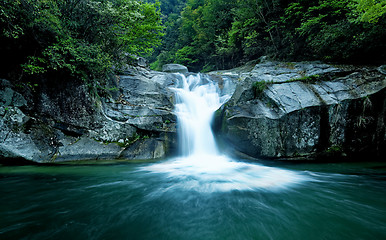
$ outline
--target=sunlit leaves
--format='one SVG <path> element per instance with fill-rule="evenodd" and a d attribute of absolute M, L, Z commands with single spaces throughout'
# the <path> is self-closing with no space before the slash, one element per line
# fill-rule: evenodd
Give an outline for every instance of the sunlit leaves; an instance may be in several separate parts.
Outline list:
<path fill-rule="evenodd" d="M 355 0 L 357 4 L 355 6 L 355 10 L 358 16 L 358 20 L 363 22 L 376 23 L 380 17 L 386 13 L 386 1 L 384 0 Z"/>
<path fill-rule="evenodd" d="M 2 28 L 0 34 L 0 41 L 10 41 L 7 39 L 15 39 L 9 47 L 3 46 L 10 53 L 24 48 L 24 52 L 18 52 L 19 64 L 25 73 L 32 74 L 38 74 L 57 71 L 70 73 L 87 81 L 102 81 L 112 69 L 127 62 L 130 56 L 139 55 L 151 52 L 154 47 L 160 44 L 162 33 L 161 19 L 158 2 L 152 4 L 135 0 L 50 0 L 3 0 L 0 4 L 0 24 Z"/>

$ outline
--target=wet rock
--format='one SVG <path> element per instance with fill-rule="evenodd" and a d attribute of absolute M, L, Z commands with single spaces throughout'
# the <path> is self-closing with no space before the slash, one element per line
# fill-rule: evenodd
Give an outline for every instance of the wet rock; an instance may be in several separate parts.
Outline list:
<path fill-rule="evenodd" d="M 76 138 L 62 135 L 60 141 L 60 145 L 51 160 L 53 162 L 73 161 L 88 160 L 108 160 L 117 159 L 122 149 L 121 147 L 114 143 L 106 143 L 99 141 L 94 140 L 88 137 L 82 137 Z"/>
<path fill-rule="evenodd" d="M 119 158 L 130 159 L 144 160 L 149 159 L 157 159 L 164 158 L 166 155 L 167 148 L 165 146 L 163 141 L 156 139 L 151 138 L 149 139 L 144 139 L 136 141 L 136 142 L 124 150 Z"/>
<path fill-rule="evenodd" d="M 385 132 L 385 101 L 386 77 L 375 69 L 363 69 L 352 67 L 342 69 L 319 63 L 293 63 L 289 64 L 279 63 L 266 62 L 258 65 L 249 73 L 239 73 L 247 76 L 238 85 L 230 101 L 217 112 L 215 126 L 221 138 L 236 149 L 235 153 L 245 154 L 257 158 L 284 158 L 288 159 L 301 158 L 327 157 L 332 154 L 339 157 L 345 156 L 356 157 L 368 154 L 380 158 L 385 154 L 386 141 Z M 266 82 L 261 93 L 257 93 L 253 85 L 257 82 Z M 303 76 L 319 75 L 317 79 L 311 81 Z M 303 77 L 296 79 L 300 71 Z"/>
<path fill-rule="evenodd" d="M 167 132 L 176 132 L 176 117 L 173 112 L 174 93 L 170 90 L 165 82 L 160 83 L 162 74 L 150 78 L 139 76 L 120 76 L 119 87 L 121 90 L 121 95 L 112 102 L 104 103 L 104 113 L 109 119 L 124 123 L 146 131 Z M 169 77 L 164 77 L 165 81 Z"/>
<path fill-rule="evenodd" d="M 188 72 L 188 68 L 185 66 L 178 64 L 165 64 L 164 66 L 163 64 L 162 70 L 163 72 L 174 73 L 186 73 Z"/>
<path fill-rule="evenodd" d="M 72 79 L 62 83 L 52 82 L 44 78 L 34 92 L 28 103 L 11 83 L 5 80 L 0 81 L 0 158 L 15 159 L 24 159 L 36 162 L 50 162 L 97 159 L 115 159 L 119 158 L 134 159 L 149 157 L 150 159 L 164 157 L 171 153 L 172 149 L 171 145 L 175 144 L 176 118 L 173 112 L 174 94 L 169 88 L 176 82 L 176 75 L 172 74 L 145 70 L 135 67 L 136 71 L 132 71 L 129 75 L 113 76 L 107 80 L 110 96 L 100 99 L 91 97 L 88 88 L 81 82 Z M 126 146 L 138 135 L 150 137 L 145 143 L 140 145 L 141 152 L 134 146 Z M 120 154 L 125 149 L 125 154 Z"/>

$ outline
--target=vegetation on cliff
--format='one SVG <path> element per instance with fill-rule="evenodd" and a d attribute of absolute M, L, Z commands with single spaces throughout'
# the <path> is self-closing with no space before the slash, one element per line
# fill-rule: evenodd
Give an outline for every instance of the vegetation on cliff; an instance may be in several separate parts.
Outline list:
<path fill-rule="evenodd" d="M 193 71 L 231 68 L 241 63 L 266 55 L 283 60 L 319 60 L 337 62 L 366 63 L 382 63 L 386 57 L 386 2 L 381 0 L 299 0 L 295 1 L 279 0 L 268 1 L 262 0 L 178 0 L 170 1 L 164 0 L 161 4 L 161 9 L 171 3 L 186 4 L 180 13 L 177 8 L 170 14 L 170 8 L 166 14 L 165 25 L 167 30 L 163 40 L 162 46 L 155 51 L 153 68 L 158 69 L 164 64 L 173 62 L 186 65 Z"/>
<path fill-rule="evenodd" d="M 147 54 L 156 46 L 160 44 L 160 38 L 162 31 L 159 3 L 148 3 L 137 0 L 108 0 L 104 1 L 86 0 L 3 0 L 0 4 L 0 51 L 2 55 L 3 63 L 0 72 L 0 76 L 14 81 L 31 79 L 31 75 L 51 75 L 53 79 L 69 77 L 81 78 L 93 87 L 103 85 L 104 80 L 114 67 L 118 68 L 135 55 Z"/>

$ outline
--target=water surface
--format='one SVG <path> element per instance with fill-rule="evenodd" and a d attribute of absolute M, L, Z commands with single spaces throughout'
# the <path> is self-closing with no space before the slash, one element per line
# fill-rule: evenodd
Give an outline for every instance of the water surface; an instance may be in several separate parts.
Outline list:
<path fill-rule="evenodd" d="M 103 165 L 23 166 L 0 166 L 0 239 L 130 239 L 211 240 L 286 239 L 386 239 L 386 189 L 385 164 L 282 164 L 249 162 L 224 156 L 217 148 L 210 125 L 214 111 L 229 99 L 234 89 L 230 80 L 220 84 L 201 74 L 186 76 L 176 74 L 177 84 L 173 89 L 176 93 L 176 113 L 179 122 L 180 150 L 179 157 L 153 163 L 119 163 Z"/>
<path fill-rule="evenodd" d="M 258 184 L 268 176 L 258 177 L 259 172 L 253 174 L 246 169 L 240 168 L 241 180 L 231 171 L 221 179 L 214 173 L 207 175 L 198 172 L 190 174 L 171 174 L 166 171 L 159 171 L 176 161 L 170 160 L 160 163 L 121 163 L 101 165 L 25 166 L 0 166 L 0 239 L 171 239 L 333 239 L 386 239 L 386 164 L 381 163 L 319 164 L 283 164 L 268 167 L 283 174 L 289 173 L 299 181 L 289 184 L 276 175 L 278 184 Z M 239 164 L 248 164 L 252 169 L 269 168 L 260 164 L 239 162 Z"/>

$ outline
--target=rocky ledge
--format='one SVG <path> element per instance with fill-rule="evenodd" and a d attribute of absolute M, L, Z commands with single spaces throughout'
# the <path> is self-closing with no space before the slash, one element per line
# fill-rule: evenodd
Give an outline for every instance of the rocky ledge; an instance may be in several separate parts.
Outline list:
<path fill-rule="evenodd" d="M 0 78 L 0 159 L 11 161 L 18 159 L 42 163 L 78 160 L 113 159 L 152 159 L 163 158 L 172 154 L 176 145 L 176 117 L 172 111 L 174 107 L 174 94 L 168 87 L 174 85 L 176 78 L 176 74 L 150 71 L 140 65 L 136 67 L 128 67 L 122 71 L 122 75 L 112 76 L 109 80 L 107 96 L 99 98 L 92 96 L 84 83 L 75 81 L 56 81 L 52 79 L 41 79 L 38 84 L 15 84 Z"/>
<path fill-rule="evenodd" d="M 221 77 L 231 77 L 238 82 L 237 88 L 229 102 L 216 112 L 214 127 L 220 140 L 231 146 L 228 150 L 234 154 L 245 157 L 275 159 L 315 159 L 342 158 L 356 159 L 361 158 L 365 160 L 385 157 L 386 141 L 385 121 L 386 97 L 386 83 L 385 66 L 377 67 L 336 66 L 314 62 L 293 62 L 287 63 L 266 61 L 256 65 L 246 72 L 245 68 L 211 73 Z"/>

